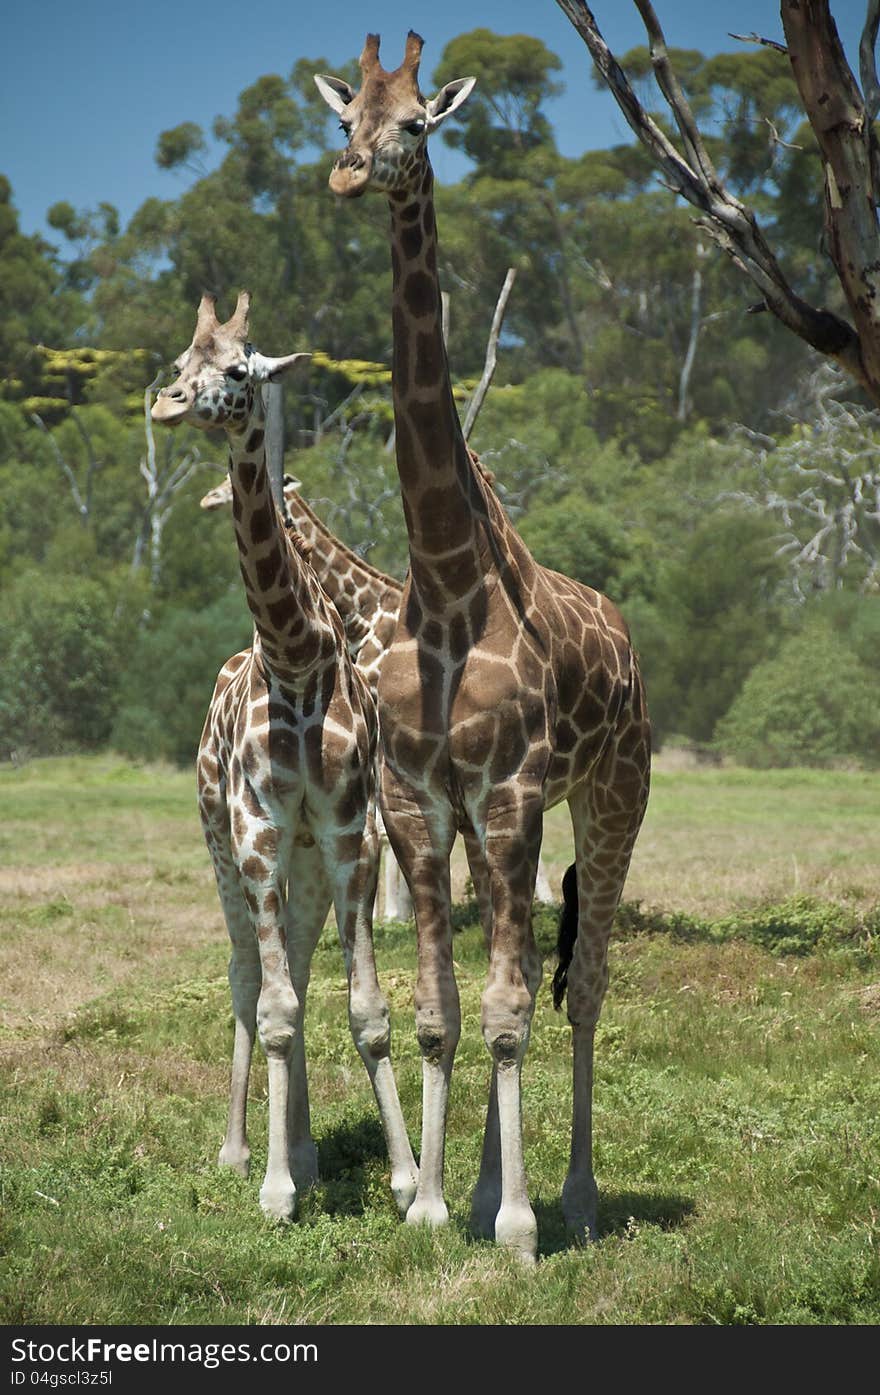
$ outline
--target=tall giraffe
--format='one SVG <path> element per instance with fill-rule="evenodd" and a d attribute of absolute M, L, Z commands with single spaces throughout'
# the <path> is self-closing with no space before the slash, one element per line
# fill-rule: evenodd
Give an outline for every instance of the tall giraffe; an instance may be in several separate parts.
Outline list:
<path fill-rule="evenodd" d="M 380 665 L 394 637 L 404 584 L 372 566 L 336 537 L 315 513 L 300 492 L 302 483 L 289 475 L 283 475 L 282 493 L 287 519 L 309 546 L 311 563 L 323 587 L 340 612 L 352 657 L 373 691 L 377 694 Z M 392 854 L 385 859 L 384 911 L 387 920 L 406 920 L 412 913 L 411 900 L 395 859 Z M 491 912 L 482 853 L 476 838 L 468 831 L 465 841 L 468 866 L 488 941 L 491 929 Z M 231 483 L 228 476 L 201 498 L 200 506 L 209 512 L 232 504 Z M 553 898 L 546 870 L 540 857 L 535 891 L 539 900 L 548 902 Z M 491 486 L 495 476 L 484 466 L 475 452 L 470 451 L 472 460 Z M 378 819 L 380 844 L 389 844 L 380 815 Z"/>
<path fill-rule="evenodd" d="M 469 78 L 448 83 L 429 101 L 418 90 L 422 39 L 410 30 L 402 66 L 389 73 L 379 63 L 379 36 L 369 34 L 360 60 L 361 90 L 335 77 L 316 76 L 317 87 L 338 116 L 349 141 L 330 174 L 330 190 L 349 199 L 373 189 L 387 194 L 391 217 L 393 381 L 397 460 L 411 563 L 395 636 L 380 673 L 379 708 L 384 747 L 381 795 L 386 828 L 411 889 L 418 932 L 416 1026 L 423 1059 L 423 1111 L 419 1185 L 407 1222 L 441 1224 L 449 1218 L 443 1195 L 444 1140 L 450 1078 L 460 1030 L 460 1008 L 451 950 L 449 855 L 457 829 L 470 829 L 481 845 L 488 867 L 492 920 L 489 970 L 480 1021 L 493 1066 L 481 1169 L 471 1208 L 474 1227 L 533 1263 L 537 1252 L 537 1225 L 528 1197 L 522 1142 L 521 1079 L 541 965 L 530 922 L 544 810 L 566 798 L 574 827 L 578 928 L 573 945 L 566 936 L 556 986 L 572 1024 L 574 1096 L 570 1162 L 563 1190 L 563 1212 L 575 1237 L 596 1234 L 596 1186 L 591 1165 L 593 1037 L 607 982 L 607 943 L 646 802 L 649 777 L 649 730 L 641 679 L 625 623 L 614 605 L 599 593 L 537 564 L 470 458 L 454 406 L 442 333 L 433 188 L 426 138 L 463 103 L 475 83 Z"/>
<path fill-rule="evenodd" d="M 177 379 L 159 393 L 151 413 L 156 421 L 222 428 L 227 436 L 234 522 L 242 577 L 255 628 L 253 646 L 223 665 L 208 712 L 198 757 L 199 808 L 232 946 L 229 972 L 235 1027 L 228 1127 L 219 1162 L 247 1174 L 250 1155 L 246 1134 L 247 1086 L 255 1029 L 268 1059 L 269 1109 L 268 1163 L 259 1198 L 266 1214 L 285 1221 L 294 1215 L 296 1190 L 317 1180 L 317 1154 L 311 1135 L 303 1025 L 311 958 L 332 900 L 349 983 L 349 1020 L 355 1043 L 370 1077 L 385 1131 L 392 1168 L 392 1188 L 402 1215 L 414 1195 L 416 1174 L 391 1067 L 389 1014 L 376 975 L 371 924 L 378 867 L 374 807 L 377 725 L 374 697 L 350 660 L 340 618 L 315 576 L 300 539 L 288 535 L 274 502 L 266 462 L 262 384 L 297 368 L 309 355 L 267 359 L 247 343 L 250 293 L 241 291 L 233 317 L 220 324 L 213 297 L 202 296 L 193 341 L 176 362 Z"/>

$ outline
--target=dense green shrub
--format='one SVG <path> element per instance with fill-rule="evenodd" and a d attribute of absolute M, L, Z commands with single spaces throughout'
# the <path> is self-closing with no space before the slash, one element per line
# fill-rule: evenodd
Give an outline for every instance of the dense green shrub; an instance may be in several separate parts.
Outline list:
<path fill-rule="evenodd" d="M 875 764 L 880 762 L 880 707 L 877 700 L 878 672 L 859 659 L 848 637 L 835 630 L 824 615 L 784 643 L 776 655 L 753 669 L 725 717 L 718 723 L 716 738 L 720 749 L 740 763 L 756 767 L 825 766 L 847 759 Z"/>
<path fill-rule="evenodd" d="M 866 951 L 875 949 L 880 942 L 880 903 L 865 910 L 807 895 L 797 895 L 778 903 L 759 905 L 713 920 L 677 911 L 668 912 L 652 908 L 644 909 L 640 902 L 621 902 L 615 917 L 614 932 L 623 936 L 668 934 L 675 939 L 690 942 L 724 943 L 733 940 L 745 940 L 776 954 L 804 955 L 818 948 Z"/>
<path fill-rule="evenodd" d="M 521 534 L 534 555 L 545 565 L 615 598 L 621 595 L 621 575 L 630 559 L 631 549 L 625 530 L 613 513 L 588 501 L 581 491 L 573 491 L 554 503 L 540 502 L 527 513 L 520 524 Z"/>
<path fill-rule="evenodd" d="M 183 765 L 195 759 L 200 734 L 218 670 L 230 655 L 249 645 L 252 631 L 242 592 L 233 592 L 202 611 L 180 608 L 168 609 L 153 629 L 144 633 L 122 684 L 120 706 L 111 737 L 113 746 L 125 755 L 146 759 L 166 759 Z"/>
<path fill-rule="evenodd" d="M 126 621 L 118 613 L 108 589 L 97 581 L 78 575 L 48 574 L 35 570 L 23 573 L 4 591 L 0 625 L 0 752 L 5 758 L 12 754 L 45 755 L 69 750 L 94 748 L 106 742 L 113 721 L 122 660 L 128 641 Z"/>

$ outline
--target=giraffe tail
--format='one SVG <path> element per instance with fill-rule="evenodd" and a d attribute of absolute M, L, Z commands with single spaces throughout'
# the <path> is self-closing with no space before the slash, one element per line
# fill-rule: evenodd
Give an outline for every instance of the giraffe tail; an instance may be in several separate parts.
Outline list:
<path fill-rule="evenodd" d="M 558 964 L 552 982 L 552 991 L 554 1007 L 560 1009 L 566 992 L 568 971 L 573 956 L 578 930 L 578 897 L 576 871 L 576 865 L 572 864 L 565 872 L 562 883 L 563 905 L 560 917 L 557 941 Z"/>

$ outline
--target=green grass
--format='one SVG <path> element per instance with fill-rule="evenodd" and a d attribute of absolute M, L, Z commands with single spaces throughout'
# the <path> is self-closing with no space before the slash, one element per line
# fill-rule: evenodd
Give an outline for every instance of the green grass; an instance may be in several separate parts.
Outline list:
<path fill-rule="evenodd" d="M 773 874 L 775 851 L 763 837 L 773 817 L 814 850 L 819 880 L 830 848 L 878 807 L 877 789 L 856 777 L 834 811 L 835 775 L 669 771 L 655 782 L 653 849 L 641 868 L 640 905 L 630 898 L 611 951 L 611 984 L 597 1038 L 595 1133 L 602 1239 L 585 1251 L 567 1243 L 558 1198 L 567 1163 L 570 1072 L 569 1028 L 549 1003 L 547 962 L 524 1078 L 526 1155 L 542 1260 L 533 1273 L 467 1231 L 489 1072 L 478 1023 L 484 968 L 481 935 L 471 923 L 454 940 L 465 1027 L 453 1077 L 446 1170 L 452 1225 L 440 1233 L 414 1232 L 395 1219 L 383 1142 L 368 1085 L 348 1032 L 340 954 L 326 931 L 316 953 L 306 1032 L 322 1184 L 304 1199 L 294 1226 L 275 1228 L 260 1215 L 257 1196 L 266 1153 L 265 1066 L 257 1054 L 251 1093 L 252 1177 L 245 1182 L 214 1165 L 224 1126 L 231 1030 L 224 931 L 193 808 L 191 776 L 102 760 L 40 763 L 0 774 L 0 817 L 6 842 L 0 889 L 1 1321 L 6 1324 L 371 1323 L 876 1323 L 880 1318 L 880 967 L 875 910 L 858 888 L 871 886 L 871 859 L 852 856 L 845 899 L 816 900 Z M 410 926 L 390 926 L 377 935 L 378 968 L 392 1007 L 397 1081 L 414 1145 L 420 1116 L 420 1060 L 413 1029 L 414 942 Z M 751 826 L 754 881 L 776 897 L 773 913 L 749 903 L 744 882 L 734 896 L 685 876 L 707 824 L 737 847 Z M 659 894 L 676 869 L 691 893 L 678 901 Z M 538 938 L 550 954 L 554 916 L 541 912 Z"/>

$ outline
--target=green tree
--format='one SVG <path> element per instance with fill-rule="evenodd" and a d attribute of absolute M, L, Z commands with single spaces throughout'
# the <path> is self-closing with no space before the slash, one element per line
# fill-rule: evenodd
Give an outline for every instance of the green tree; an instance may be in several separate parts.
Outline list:
<path fill-rule="evenodd" d="M 643 657 L 653 721 L 660 737 L 675 733 L 699 742 L 710 742 L 719 718 L 727 711 L 752 669 L 772 652 L 777 642 L 782 611 L 778 595 L 781 567 L 771 544 L 772 526 L 745 513 L 717 509 L 702 518 L 676 558 L 666 558 L 649 613 L 643 612 L 635 629 L 637 645 Z M 672 671 L 659 674 L 656 697 L 652 692 L 654 673 L 665 659 Z M 650 627 L 652 617 L 660 632 Z"/>
<path fill-rule="evenodd" d="M 3 381 L 0 395 L 13 400 L 19 400 L 38 391 L 43 365 L 33 346 L 41 344 L 59 347 L 72 339 L 85 314 L 84 304 L 80 296 L 67 285 L 63 266 L 52 247 L 41 237 L 21 233 L 10 182 L 0 174 L 0 377 Z"/>
<path fill-rule="evenodd" d="M 858 760 L 874 765 L 880 763 L 880 711 L 876 702 L 880 669 L 862 663 L 846 639 L 822 616 L 788 639 L 774 657 L 758 665 L 749 675 L 729 711 L 718 723 L 716 738 L 720 749 L 741 763 L 759 767 L 807 765 L 825 766 L 844 760 Z"/>
<path fill-rule="evenodd" d="M 97 747 L 107 742 L 114 717 L 125 635 L 108 588 L 86 577 L 26 570 L 4 592 L 0 628 L 0 723 L 5 758 L 11 753 L 38 755 Z"/>
<path fill-rule="evenodd" d="M 480 169 L 490 170 L 495 177 L 521 177 L 523 158 L 538 147 L 554 148 L 552 129 L 541 105 L 562 91 L 562 86 L 550 76 L 562 69 L 561 60 L 540 39 L 524 34 L 502 36 L 482 27 L 455 37 L 447 44 L 432 79 L 436 88 L 457 77 L 476 76 L 477 84 L 454 129 L 444 128 L 444 138 L 449 145 L 463 150 Z"/>
<path fill-rule="evenodd" d="M 126 670 L 121 689 L 118 713 L 112 733 L 112 746 L 126 755 L 147 760 L 164 759 L 183 765 L 193 763 L 217 673 L 226 659 L 251 643 L 252 627 L 242 592 L 228 594 L 200 612 L 186 607 L 169 607 L 159 621 L 144 632 Z"/>
<path fill-rule="evenodd" d="M 539 503 L 527 513 L 520 526 L 522 536 L 537 559 L 543 564 L 600 591 L 618 601 L 622 599 L 622 577 L 631 559 L 630 543 L 623 525 L 610 510 L 595 506 L 578 493 L 572 491 L 553 503 Z"/>

